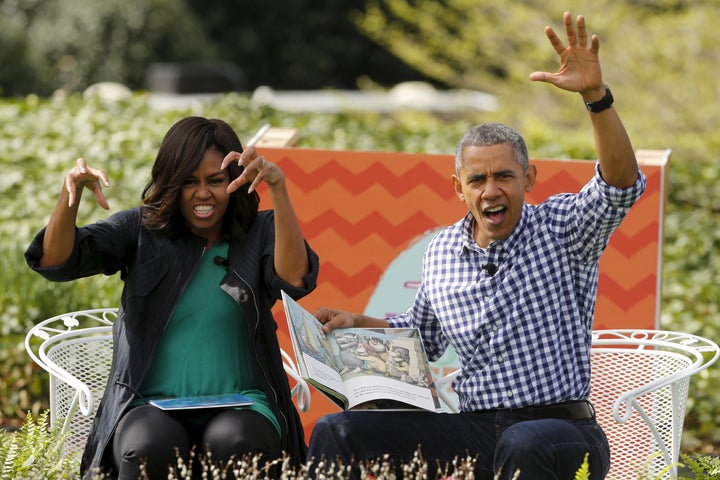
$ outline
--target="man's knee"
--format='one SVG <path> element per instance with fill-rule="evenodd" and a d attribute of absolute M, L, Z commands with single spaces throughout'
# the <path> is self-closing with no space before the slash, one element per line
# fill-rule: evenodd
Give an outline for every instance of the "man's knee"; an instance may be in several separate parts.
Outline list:
<path fill-rule="evenodd" d="M 606 450 L 595 444 L 585 433 L 582 427 L 563 420 L 548 419 L 522 422 L 513 425 L 505 430 L 498 440 L 495 453 L 494 466 L 495 470 L 502 469 L 504 473 L 499 478 L 510 478 L 503 475 L 510 475 L 518 469 L 525 472 L 522 478 L 574 478 L 574 474 L 581 466 L 587 453 L 590 457 L 591 472 L 595 472 L 594 478 L 603 478 L 598 472 L 608 471 L 609 455 L 605 455 Z"/>

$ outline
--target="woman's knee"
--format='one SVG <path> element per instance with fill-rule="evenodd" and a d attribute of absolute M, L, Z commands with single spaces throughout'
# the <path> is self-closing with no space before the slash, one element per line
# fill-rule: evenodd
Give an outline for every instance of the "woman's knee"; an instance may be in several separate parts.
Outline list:
<path fill-rule="evenodd" d="M 206 451 L 211 453 L 214 459 L 227 460 L 233 457 L 239 459 L 246 455 L 261 454 L 266 457 L 274 459 L 280 457 L 282 453 L 280 437 L 274 425 L 260 413 L 250 410 L 228 410 L 217 413 L 207 424 L 204 431 L 202 448 Z"/>
<path fill-rule="evenodd" d="M 112 440 L 113 457 L 115 466 L 119 473 L 119 478 L 133 478 L 143 464 L 148 474 L 152 473 L 156 476 L 167 474 L 168 466 L 176 463 L 178 455 L 185 457 L 190 452 L 189 438 L 182 424 L 170 415 L 152 406 L 139 406 L 128 411 L 121 419 Z"/>

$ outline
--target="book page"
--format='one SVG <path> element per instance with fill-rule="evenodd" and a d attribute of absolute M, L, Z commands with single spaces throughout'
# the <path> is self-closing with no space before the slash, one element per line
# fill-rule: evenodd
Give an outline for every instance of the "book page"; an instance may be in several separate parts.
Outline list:
<path fill-rule="evenodd" d="M 431 410 L 440 410 L 439 400 L 433 385 L 433 379 L 419 333 L 417 329 L 365 329 L 351 328 L 331 331 L 334 340 L 331 344 L 339 366 L 350 408 L 372 400 L 388 399 L 397 401 L 420 408 Z"/>
<path fill-rule="evenodd" d="M 291 340 L 300 372 L 302 377 L 322 391 L 336 398 L 335 402 L 347 407 L 346 397 L 343 393 L 343 381 L 338 370 L 331 343 L 332 339 L 327 337 L 322 330 L 322 326 L 318 320 L 293 300 L 283 291 L 282 295 L 289 326 Z"/>
<path fill-rule="evenodd" d="M 391 400 L 416 408 L 440 411 L 441 407 L 418 329 L 404 328 L 350 328 L 334 330 L 326 335 L 319 321 L 283 291 L 283 300 L 297 362 L 303 378 L 324 393 L 337 398 L 337 403 L 347 409 L 375 400 Z"/>

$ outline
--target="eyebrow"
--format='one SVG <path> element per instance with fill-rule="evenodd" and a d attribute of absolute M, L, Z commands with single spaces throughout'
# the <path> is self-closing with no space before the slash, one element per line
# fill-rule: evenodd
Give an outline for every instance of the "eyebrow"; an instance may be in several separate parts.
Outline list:
<path fill-rule="evenodd" d="M 470 173 L 467 178 L 470 180 L 474 180 L 486 178 L 490 176 L 494 177 L 497 176 L 502 176 L 515 175 L 515 172 L 511 169 L 506 169 L 504 170 L 500 170 L 496 171 L 489 175 L 484 173 Z"/>

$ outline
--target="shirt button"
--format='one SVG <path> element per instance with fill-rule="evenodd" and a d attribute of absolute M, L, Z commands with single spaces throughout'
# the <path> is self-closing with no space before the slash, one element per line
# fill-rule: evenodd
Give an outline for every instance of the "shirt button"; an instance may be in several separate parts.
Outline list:
<path fill-rule="evenodd" d="M 498 330 L 498 326 L 496 325 L 492 325 L 492 330 L 496 332 Z"/>
<path fill-rule="evenodd" d="M 496 360 L 498 363 L 502 363 L 503 359 L 502 355 L 498 355 L 496 358 Z"/>
<path fill-rule="evenodd" d="M 512 397 L 513 396 L 513 392 L 510 390 L 509 389 L 506 393 L 506 394 L 508 397 Z"/>

